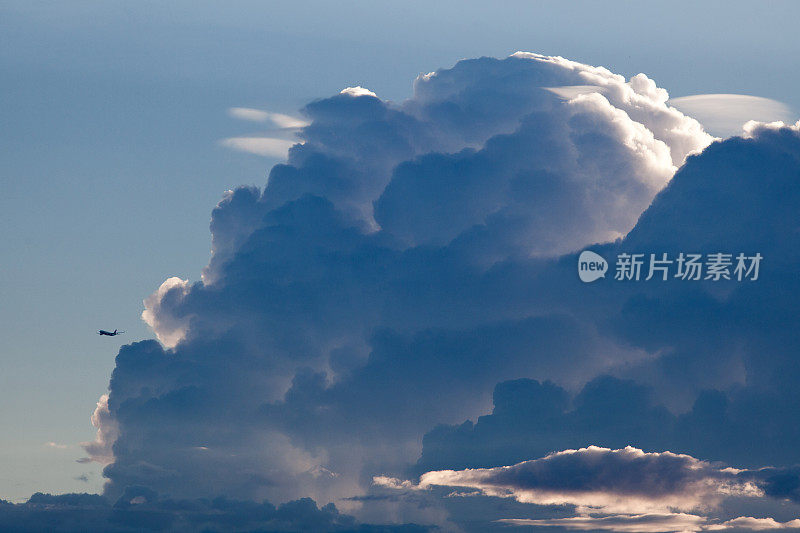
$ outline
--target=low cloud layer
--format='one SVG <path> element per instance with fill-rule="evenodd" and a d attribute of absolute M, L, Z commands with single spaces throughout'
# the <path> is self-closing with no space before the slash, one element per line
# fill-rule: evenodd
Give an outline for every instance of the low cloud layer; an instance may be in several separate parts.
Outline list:
<path fill-rule="evenodd" d="M 579 513 L 592 512 L 639 514 L 664 513 L 674 510 L 687 511 L 715 506 L 722 497 L 734 495 L 761 497 L 764 493 L 757 486 L 732 469 L 715 466 L 686 455 L 663 452 L 647 453 L 632 447 L 616 450 L 592 446 L 587 448 L 555 452 L 542 458 L 507 466 L 482 469 L 435 471 L 422 474 L 418 486 L 423 489 L 432 485 L 475 488 L 487 495 L 512 497 L 522 502 L 543 505 L 574 505 Z"/>
<path fill-rule="evenodd" d="M 738 517 L 727 521 L 714 523 L 703 517 L 684 513 L 668 513 L 670 514 L 614 515 L 597 517 L 583 516 L 568 518 L 544 519 L 508 519 L 500 522 L 511 526 L 559 528 L 570 531 L 611 531 L 641 533 L 663 533 L 731 530 L 736 531 L 754 531 L 787 529 L 795 530 L 800 528 L 800 520 L 793 520 L 785 522 L 779 522 L 771 518 Z"/>
<path fill-rule="evenodd" d="M 0 500 L 0 525 L 4 531 L 45 532 L 81 532 L 85 533 L 104 532 L 169 531 L 182 532 L 211 531 L 257 531 L 288 532 L 305 531 L 334 532 L 357 531 L 367 533 L 418 533 L 429 529 L 411 524 L 395 526 L 388 525 L 376 526 L 361 524 L 357 526 L 354 517 L 339 513 L 333 504 L 320 508 L 310 499 L 292 501 L 276 506 L 268 502 L 239 501 L 222 498 L 199 500 L 175 500 L 161 497 L 153 491 L 142 487 L 129 487 L 115 503 L 96 494 L 72 494 L 54 495 L 35 493 L 26 503 L 14 504 Z"/>
<path fill-rule="evenodd" d="M 800 518 L 781 523 L 772 518 L 737 517 L 721 520 L 716 512 L 725 499 L 763 499 L 767 494 L 778 499 L 797 499 L 776 486 L 777 475 L 800 481 L 794 470 L 777 474 L 773 469 L 744 470 L 699 460 L 687 455 L 668 452 L 647 452 L 631 447 L 615 450 L 594 446 L 585 448 L 555 452 L 540 458 L 506 466 L 478 469 L 431 471 L 423 474 L 417 483 L 379 476 L 373 480 L 376 485 L 399 491 L 423 491 L 438 487 L 456 488 L 449 497 L 474 498 L 481 496 L 508 498 L 539 506 L 569 506 L 574 516 L 544 519 L 502 518 L 501 523 L 519 526 L 556 526 L 568 529 L 655 532 L 736 529 L 800 529 Z"/>

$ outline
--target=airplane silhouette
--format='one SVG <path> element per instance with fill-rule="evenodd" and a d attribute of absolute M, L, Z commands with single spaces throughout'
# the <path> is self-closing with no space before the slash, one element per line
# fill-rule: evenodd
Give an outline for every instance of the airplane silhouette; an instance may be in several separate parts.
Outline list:
<path fill-rule="evenodd" d="M 98 330 L 98 334 L 102 336 L 115 336 L 126 332 L 122 331 L 119 331 L 116 329 L 112 332 L 111 332 L 103 330 Z"/>

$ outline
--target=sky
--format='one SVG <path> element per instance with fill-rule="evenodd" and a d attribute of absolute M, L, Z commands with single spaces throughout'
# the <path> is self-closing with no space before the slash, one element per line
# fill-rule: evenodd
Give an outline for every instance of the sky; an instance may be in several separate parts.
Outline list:
<path fill-rule="evenodd" d="M 151 435 L 151 413 L 142 406 L 119 411 L 123 397 L 147 403 L 146 389 L 216 423 L 220 415 L 181 386 L 189 383 L 224 407 L 228 398 L 262 402 L 256 411 L 240 411 L 243 450 L 220 440 L 218 448 L 247 458 L 233 468 L 252 469 L 265 460 L 254 449 L 275 450 L 293 483 L 275 490 L 218 477 L 233 465 L 215 458 L 197 470 L 240 500 L 268 498 L 276 504 L 307 496 L 373 521 L 384 512 L 342 502 L 368 494 L 395 502 L 396 519 L 446 523 L 449 509 L 418 515 L 411 504 L 440 469 L 504 466 L 591 444 L 620 450 L 631 444 L 652 454 L 671 451 L 747 469 L 793 464 L 786 449 L 749 453 L 750 439 L 723 448 L 706 435 L 682 441 L 675 435 L 639 435 L 625 442 L 544 439 L 530 458 L 508 449 L 501 458 L 477 458 L 460 439 L 484 439 L 478 416 L 500 416 L 496 384 L 519 378 L 555 381 L 545 396 L 571 398 L 553 417 L 583 417 L 580 400 L 601 385 L 610 399 L 631 380 L 648 389 L 670 426 L 697 428 L 703 390 L 730 392 L 762 380 L 775 390 L 793 338 L 760 323 L 729 342 L 729 350 L 743 355 L 733 365 L 710 343 L 660 330 L 654 316 L 678 311 L 689 300 L 731 320 L 703 326 L 724 333 L 743 311 L 732 303 L 725 313 L 703 290 L 670 300 L 662 294 L 637 297 L 598 291 L 586 308 L 607 304 L 652 336 L 643 340 L 633 325 L 596 323 L 586 318 L 581 293 L 562 304 L 545 289 L 562 282 L 554 261 L 590 244 L 625 240 L 599 249 L 608 259 L 631 243 L 670 252 L 723 244 L 746 253 L 787 247 L 764 233 L 732 240 L 716 225 L 698 237 L 673 218 L 696 192 L 676 186 L 653 201 L 688 156 L 712 141 L 692 120 L 664 110 L 656 85 L 716 137 L 749 118 L 797 120 L 800 42 L 793 36 L 800 9 L 794 2 L 773 2 L 767 8 L 746 2 L 650 3 L 289 2 L 261 3 L 2 2 L 0 19 L 2 232 L 0 392 L 0 499 L 21 503 L 34 493 L 103 492 L 116 498 L 134 484 L 176 496 L 198 498 L 197 480 L 181 477 L 167 483 L 132 468 L 143 461 L 157 465 L 188 448 L 213 452 L 203 420 L 135 445 L 133 435 Z M 367 423 L 375 434 L 348 427 L 355 411 L 370 421 L 416 404 L 369 400 L 403 368 L 393 361 L 407 361 L 411 389 L 439 386 L 414 377 L 428 372 L 448 383 L 431 415 L 402 417 L 395 429 Z M 738 212 L 773 213 L 772 229 L 792 234 L 789 214 L 774 205 L 795 200 L 796 183 L 778 181 L 790 164 L 767 148 L 726 172 L 746 177 L 771 163 L 778 180 L 747 201 L 712 198 L 697 209 L 732 204 Z M 520 61 L 461 63 L 464 58 L 505 58 L 519 50 L 605 67 L 628 80 L 642 72 L 639 108 L 628 103 L 617 81 L 578 78 L 559 69 L 529 73 Z M 234 107 L 280 113 L 310 124 L 284 167 L 285 154 L 267 150 L 266 156 L 233 149 L 229 138 L 274 136 L 291 140 L 296 129 L 275 132 L 280 120 L 230 109 Z M 586 180 L 615 179 L 591 205 L 576 202 L 581 190 L 558 186 L 578 176 Z M 479 365 L 447 380 L 463 354 L 479 362 L 488 352 L 503 354 L 508 363 L 487 374 Z M 601 82 L 609 86 L 583 95 L 526 97 L 528 87 L 583 86 Z M 707 176 L 702 164 L 755 148 L 730 143 L 710 150 L 683 174 Z M 688 96 L 735 94 L 768 116 L 729 117 L 743 100 L 715 99 L 716 109 Z M 539 166 L 539 158 L 548 158 L 548 189 L 503 178 Z M 769 338 L 778 362 L 757 373 L 747 355 Z M 766 296 L 740 295 L 742 301 L 781 309 L 777 278 L 767 279 Z M 121 436 L 116 465 L 101 476 L 109 435 Z M 780 131 L 751 129 L 753 144 L 780 145 Z M 755 410 L 757 392 L 726 399 L 743 414 Z M 537 346 L 552 350 L 528 364 L 517 355 Z M 354 466 L 352 432 L 367 444 L 356 455 L 370 467 Z M 328 421 L 313 419 L 316 400 L 335 412 Z M 559 211 L 585 213 L 590 225 L 559 218 Z M 178 341 L 175 369 L 158 359 Z M 561 150 L 583 154 L 588 164 L 572 167 Z M 340 94 L 345 87 L 364 87 L 379 97 Z M 601 161 L 591 136 L 608 136 Z M 114 370 L 110 402 L 96 408 Z M 89 419 L 109 416 L 103 438 Z M 244 186 L 264 187 L 269 174 L 273 192 L 261 196 Z M 97 329 L 126 330 L 124 337 L 98 337 Z M 515 255 L 523 248 L 543 263 L 529 264 Z M 414 78 L 436 70 L 447 71 L 427 84 Z M 619 147 L 631 142 L 645 148 L 635 157 Z M 419 353 L 442 362 L 430 368 L 418 362 Z M 633 123 L 614 121 L 615 108 L 629 114 Z M 531 208 L 542 195 L 555 210 Z M 487 483 L 458 481 L 487 494 Z M 397 481 L 370 485 L 367 474 Z M 621 382 L 593 381 L 607 371 Z M 401 444 L 386 448 L 383 431 Z M 224 374 L 233 391 L 212 380 Z M 309 420 L 327 429 L 321 440 Z M 149 324 L 140 318 L 148 296 Z M 195 286 L 204 272 L 211 288 Z M 744 414 L 725 427 L 743 425 Z M 436 124 L 435 135 L 419 124 Z"/>

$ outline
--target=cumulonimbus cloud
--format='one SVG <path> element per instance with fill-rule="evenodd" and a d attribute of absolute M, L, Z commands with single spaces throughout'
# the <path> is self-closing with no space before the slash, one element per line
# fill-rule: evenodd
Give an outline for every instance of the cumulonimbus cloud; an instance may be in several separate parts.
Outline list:
<path fill-rule="evenodd" d="M 365 507 L 373 474 L 403 479 L 419 458 L 436 455 L 438 470 L 501 466 L 507 435 L 523 435 L 522 445 L 577 449 L 591 442 L 613 449 L 630 444 L 643 449 L 675 449 L 673 436 L 682 430 L 704 460 L 748 456 L 746 465 L 785 464 L 795 453 L 797 413 L 789 407 L 766 412 L 757 405 L 794 405 L 797 338 L 793 328 L 778 328 L 792 313 L 797 232 L 787 231 L 797 207 L 795 168 L 800 141 L 794 128 L 756 126 L 751 137 L 714 142 L 697 121 L 670 106 L 668 93 L 642 74 L 626 79 L 610 71 L 556 57 L 521 52 L 505 59 L 479 58 L 418 77 L 411 98 L 396 104 L 355 89 L 310 103 L 302 112 L 308 120 L 284 163 L 273 166 L 265 188 L 241 187 L 227 193 L 212 214 L 212 257 L 199 282 L 171 278 L 146 301 L 144 316 L 162 342 L 144 341 L 120 349 L 106 405 L 114 461 L 105 468 L 108 495 L 117 497 L 129 486 L 147 486 L 178 497 L 208 497 L 210 491 L 239 498 L 283 500 L 306 496 Z M 704 252 L 757 245 L 772 259 L 758 286 L 725 286 L 724 299 L 706 286 L 583 284 L 574 276 L 575 252 L 589 245 L 604 255 L 629 247 L 657 251 L 686 246 Z M 495 385 L 524 377 L 551 385 L 503 388 L 505 413 L 488 414 Z M 611 478 L 591 496 L 599 507 L 614 508 L 615 480 Z M 686 396 L 686 416 L 671 415 L 658 400 Z M 704 478 L 686 486 L 698 492 L 694 502 L 717 497 Z M 659 389 L 598 379 L 605 373 L 628 376 Z M 558 95 L 547 89 L 577 86 L 581 92 Z M 642 503 L 663 511 L 658 499 Z M 485 414 L 484 424 L 464 423 Z M 641 401 L 652 392 L 655 406 Z"/>

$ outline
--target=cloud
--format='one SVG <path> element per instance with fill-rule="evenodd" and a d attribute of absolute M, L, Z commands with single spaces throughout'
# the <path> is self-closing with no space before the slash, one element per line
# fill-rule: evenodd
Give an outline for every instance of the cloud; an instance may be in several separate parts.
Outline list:
<path fill-rule="evenodd" d="M 304 119 L 284 114 L 270 112 L 253 108 L 237 107 L 232 107 L 227 111 L 231 117 L 243 120 L 255 122 L 270 122 L 277 127 L 287 129 L 293 129 L 302 128 L 310 124 Z"/>
<path fill-rule="evenodd" d="M 603 94 L 606 91 L 604 87 L 596 85 L 572 85 L 574 86 L 551 87 L 545 87 L 544 89 L 549 91 L 557 95 L 566 100 L 570 100 L 579 96 L 595 93 Z"/>
<path fill-rule="evenodd" d="M 460 62 L 454 69 L 417 79 L 415 100 L 405 104 L 410 108 L 438 114 L 440 108 L 454 109 L 452 121 L 458 120 L 459 135 L 475 137 L 483 146 L 454 153 L 431 154 L 399 166 L 375 205 L 375 216 L 380 227 L 412 245 L 429 244 L 442 245 L 476 225 L 485 225 L 499 246 L 544 255 L 561 254 L 592 242 L 611 241 L 625 234 L 656 191 L 663 187 L 687 154 L 705 146 L 710 140 L 697 123 L 664 104 L 666 94 L 642 74 L 629 81 L 604 69 L 560 59 L 519 52 L 507 60 L 533 85 L 539 85 L 542 90 L 510 95 L 527 114 L 508 124 L 502 111 L 491 117 L 491 107 L 506 111 L 499 100 L 517 87 L 485 87 L 474 79 L 472 69 L 484 67 L 488 71 L 495 67 Z M 540 83 L 554 81 L 593 82 L 598 89 L 590 93 L 580 92 L 565 102 Z M 495 122 L 500 134 L 488 139 L 483 135 L 492 125 L 474 133 L 463 123 L 476 120 Z M 580 217 L 565 218 L 565 213 L 581 213 Z M 477 117 L 464 116 L 469 108 Z M 458 94 L 459 83 L 468 85 Z"/>
<path fill-rule="evenodd" d="M 771 518 L 738 517 L 718 525 L 713 525 L 708 527 L 709 530 L 731 529 L 741 529 L 755 531 L 777 529 L 800 529 L 800 519 L 797 519 L 785 522 L 779 522 Z"/>
<path fill-rule="evenodd" d="M 83 463 L 94 461 L 103 464 L 107 464 L 113 462 L 114 458 L 112 447 L 118 436 L 119 432 L 118 424 L 111 415 L 108 406 L 109 394 L 103 394 L 97 402 L 96 408 L 91 417 L 91 423 L 97 430 L 95 440 L 81 444 L 89 457 L 80 459 L 77 461 Z"/>
<path fill-rule="evenodd" d="M 746 138 L 758 138 L 762 136 L 778 135 L 788 137 L 796 136 L 800 131 L 800 120 L 793 124 L 787 124 L 782 121 L 762 122 L 750 120 L 743 127 Z"/>
<path fill-rule="evenodd" d="M 440 486 L 461 490 L 448 496 L 473 499 L 477 496 L 511 498 L 523 503 L 554 508 L 569 507 L 571 516 L 540 519 L 520 518 L 500 518 L 499 522 L 507 525 L 533 527 L 557 527 L 569 530 L 597 530 L 657 532 L 698 531 L 732 529 L 756 530 L 765 529 L 790 529 L 800 527 L 800 519 L 781 522 L 771 518 L 755 518 L 743 516 L 727 519 L 719 517 L 720 504 L 727 499 L 745 500 L 750 499 L 761 500 L 770 492 L 777 498 L 784 497 L 771 490 L 775 474 L 767 470 L 742 470 L 700 460 L 687 455 L 668 452 L 646 452 L 630 446 L 617 450 L 595 446 L 566 450 L 509 466 L 475 469 L 430 471 L 420 476 L 418 483 L 380 475 L 372 479 L 375 485 L 394 491 L 429 491 Z M 784 473 L 797 479 L 795 471 Z"/>
<path fill-rule="evenodd" d="M 231 117 L 243 120 L 258 122 L 264 122 L 269 120 L 271 114 L 266 111 L 251 108 L 237 107 L 232 107 L 228 109 L 228 113 Z"/>
<path fill-rule="evenodd" d="M 69 446 L 64 444 L 60 444 L 55 442 L 50 441 L 50 442 L 45 443 L 45 446 L 55 449 L 65 449 L 69 448 Z"/>
<path fill-rule="evenodd" d="M 150 326 L 160 342 L 166 347 L 171 348 L 184 338 L 188 328 L 190 317 L 178 317 L 166 315 L 159 312 L 162 304 L 179 301 L 186 297 L 190 287 L 188 281 L 177 277 L 171 277 L 163 282 L 157 291 L 143 301 L 144 309 L 141 315 L 142 320 Z"/>
<path fill-rule="evenodd" d="M 297 143 L 294 141 L 270 137 L 232 137 L 221 140 L 220 144 L 225 147 L 230 148 L 237 151 L 249 153 L 265 157 L 282 158 L 286 157 L 290 148 Z"/>
<path fill-rule="evenodd" d="M 484 224 L 503 240 L 502 244 L 517 249 L 527 246 L 529 253 L 547 255 L 565 253 L 591 242 L 610 241 L 620 237 L 632 227 L 638 214 L 674 173 L 669 146 L 654 137 L 651 131 L 614 106 L 600 94 L 580 95 L 558 109 L 559 118 L 534 116 L 523 122 L 514 134 L 498 136 L 488 141 L 481 150 L 453 155 L 430 155 L 398 167 L 392 180 L 375 204 L 375 217 L 381 227 L 412 245 L 429 244 L 444 245 L 476 224 Z M 565 154 L 561 158 L 555 155 L 560 151 L 582 153 L 588 160 L 573 159 Z M 606 143 L 602 160 L 596 158 L 600 152 L 588 153 Z M 581 218 L 566 219 L 563 215 L 568 212 L 582 213 Z M 544 123 L 551 138 L 541 138 Z M 584 146 L 584 139 L 592 139 Z"/>
<path fill-rule="evenodd" d="M 452 425 L 441 425 L 427 433 L 423 439 L 423 450 L 416 466 L 416 472 L 450 468 L 472 468 L 515 463 L 528 459 L 532 455 L 543 455 L 554 449 L 569 447 L 581 448 L 591 442 L 613 448 L 623 448 L 630 444 L 647 449 L 657 449 L 674 445 L 683 451 L 689 439 L 679 439 L 679 426 L 684 433 L 689 423 L 681 426 L 675 416 L 662 406 L 655 404 L 652 390 L 635 382 L 607 376 L 600 376 L 588 382 L 575 395 L 549 381 L 542 383 L 527 378 L 501 382 L 495 386 L 493 397 L 494 408 L 491 414 L 480 416 L 475 424 L 470 421 Z"/>
<path fill-rule="evenodd" d="M 589 531 L 599 530 L 642 533 L 681 532 L 691 532 L 703 530 L 708 520 L 704 517 L 683 513 L 668 513 L 666 514 L 618 515 L 602 516 L 579 516 L 567 518 L 543 519 L 504 519 L 499 522 L 512 526 L 533 527 L 556 527 L 568 530 Z"/>
<path fill-rule="evenodd" d="M 210 500 L 177 500 L 164 497 L 144 487 L 130 487 L 115 502 L 94 494 L 67 494 L 55 495 L 36 493 L 25 503 L 13 504 L 0 500 L 0 528 L 6 531 L 110 532 L 153 531 L 189 532 L 194 531 L 316 531 L 323 532 L 354 531 L 355 521 L 353 517 L 340 513 L 333 504 L 320 507 L 310 499 L 302 499 L 275 506 L 268 502 L 239 501 L 221 497 Z M 361 524 L 356 527 L 359 532 L 418 533 L 429 529 L 414 524 L 394 525 L 377 525 Z"/>
<path fill-rule="evenodd" d="M 285 159 L 289 151 L 298 141 L 294 136 L 297 131 L 309 125 L 308 120 L 283 114 L 270 112 L 257 109 L 240 107 L 233 107 L 228 110 L 230 117 L 253 122 L 268 122 L 278 129 L 271 130 L 268 135 L 263 134 L 232 137 L 220 140 L 219 145 L 238 151 L 266 157 Z"/>
<path fill-rule="evenodd" d="M 489 496 L 511 497 L 521 502 L 542 505 L 574 505 L 579 513 L 595 512 L 625 514 L 647 514 L 694 510 L 713 507 L 724 497 L 735 496 L 761 497 L 764 493 L 752 481 L 742 478 L 736 470 L 713 465 L 686 455 L 667 452 L 647 452 L 631 447 L 615 450 L 594 446 L 586 448 L 556 452 L 539 459 L 527 461 L 510 466 L 480 469 L 430 471 L 421 476 L 418 487 L 424 489 L 433 486 L 463 487 L 476 489 Z"/>
<path fill-rule="evenodd" d="M 212 257 L 199 282 L 170 278 L 146 301 L 143 316 L 159 340 L 124 345 L 117 356 L 95 456 L 114 459 L 105 469 L 108 496 L 116 499 L 130 486 L 144 486 L 176 498 L 206 498 L 211 490 L 238 499 L 284 501 L 309 496 L 322 503 L 334 501 L 361 517 L 380 512 L 401 522 L 420 515 L 444 525 L 443 511 L 459 497 L 409 502 L 380 498 L 370 480 L 376 475 L 405 480 L 415 468 L 440 471 L 506 465 L 553 451 L 599 445 L 612 449 L 673 450 L 705 465 L 720 460 L 750 468 L 791 465 L 799 439 L 795 316 L 798 186 L 800 139 L 794 127 L 752 125 L 749 136 L 714 142 L 697 121 L 668 105 L 669 94 L 642 73 L 627 79 L 606 69 L 539 54 L 519 53 L 505 59 L 479 58 L 417 78 L 411 98 L 395 104 L 357 90 L 312 102 L 302 111 L 309 121 L 283 163 L 272 167 L 265 188 L 244 187 L 228 192 L 212 213 Z M 607 259 L 621 251 L 760 251 L 768 258 L 759 284 L 615 283 L 611 276 L 587 287 L 574 275 L 577 252 L 588 246 Z M 623 509 L 612 478 L 590 495 L 596 505 Z M 689 486 L 688 502 L 713 501 L 720 493 L 703 479 Z M 558 96 L 547 88 L 591 86 L 599 90 Z M 638 504 L 663 511 L 662 500 L 637 493 Z M 776 482 L 761 489 L 792 494 L 791 485 Z"/>
<path fill-rule="evenodd" d="M 375 93 L 367 89 L 360 86 L 356 86 L 354 87 L 348 87 L 342 90 L 340 94 L 346 95 L 354 97 L 366 96 L 377 97 Z"/>
<path fill-rule="evenodd" d="M 601 530 L 643 533 L 667 533 L 728 530 L 729 529 L 751 531 L 800 528 L 800 520 L 793 520 L 785 522 L 779 522 L 772 518 L 739 517 L 720 523 L 712 523 L 705 517 L 683 513 L 663 514 L 590 516 L 580 516 L 567 518 L 545 519 L 506 519 L 498 521 L 512 526 L 535 527 L 555 527 L 569 530 L 588 531 Z"/>
<path fill-rule="evenodd" d="M 518 54 L 504 60 L 473 59 L 416 80 L 414 97 L 397 105 L 355 89 L 309 104 L 303 112 L 310 120 L 284 164 L 273 167 L 264 191 L 244 188 L 228 193 L 212 214 L 213 256 L 199 284 L 170 277 L 145 303 L 144 318 L 170 353 L 145 342 L 126 347 L 118 358 L 108 405 L 121 431 L 114 447 L 115 462 L 106 469 L 114 492 L 129 484 L 151 484 L 174 494 L 201 495 L 205 478 L 241 497 L 346 497 L 363 493 L 363 468 L 373 463 L 403 468 L 417 460 L 420 436 L 437 423 L 450 423 L 484 411 L 494 383 L 522 375 L 554 378 L 575 386 L 616 362 L 637 360 L 647 354 L 605 341 L 595 326 L 532 302 L 508 308 L 506 296 L 519 287 L 490 267 L 499 261 L 539 269 L 530 256 L 551 257 L 598 240 L 611 240 L 625 234 L 686 156 L 711 141 L 695 121 L 666 106 L 664 93 L 642 74 L 629 81 L 607 70 L 535 54 Z M 605 90 L 565 101 L 542 87 L 600 84 Z M 458 373 L 444 387 L 438 377 L 455 369 Z M 333 478 L 311 475 L 322 468 L 338 474 Z M 211 454 L 183 454 L 204 446 Z"/>
<path fill-rule="evenodd" d="M 725 137 L 741 134 L 743 125 L 751 120 L 762 122 L 785 121 L 796 118 L 796 115 L 788 105 L 778 101 L 762 97 L 738 94 L 699 94 L 669 99 L 669 104 L 700 121 L 708 132 L 718 136 Z"/>

